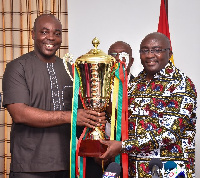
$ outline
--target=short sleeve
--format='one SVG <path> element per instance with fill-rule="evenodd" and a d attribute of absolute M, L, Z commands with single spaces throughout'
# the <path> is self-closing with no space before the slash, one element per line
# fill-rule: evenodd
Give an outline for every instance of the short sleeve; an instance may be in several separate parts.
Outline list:
<path fill-rule="evenodd" d="M 17 59 L 15 62 L 15 60 L 7 64 L 6 69 L 4 73 L 2 82 L 3 96 L 3 106 L 6 107 L 6 105 L 14 103 L 24 103 L 29 105 L 29 93 L 28 88 L 26 82 L 23 65 Z"/>

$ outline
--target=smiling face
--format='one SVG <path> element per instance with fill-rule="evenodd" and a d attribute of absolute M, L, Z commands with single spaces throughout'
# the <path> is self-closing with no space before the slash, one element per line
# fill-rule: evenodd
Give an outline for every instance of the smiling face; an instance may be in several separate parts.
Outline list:
<path fill-rule="evenodd" d="M 53 15 L 42 15 L 36 20 L 34 28 L 32 32 L 32 37 L 34 41 L 34 50 L 39 59 L 46 62 L 54 62 L 55 60 L 55 54 L 58 49 L 59 49 L 62 42 L 62 27 L 60 21 L 56 19 Z"/>
<path fill-rule="evenodd" d="M 155 74 L 165 67 L 167 64 L 171 55 L 171 53 L 169 49 L 170 47 L 170 42 L 168 38 L 164 35 L 156 32 L 157 33 L 152 33 L 146 36 L 141 43 L 140 47 L 140 51 L 141 50 L 147 51 L 150 50 L 148 53 L 140 53 L 141 62 L 147 74 L 147 78 L 146 78 L 148 81 L 152 79 L 154 75 Z M 158 53 L 152 51 L 151 53 L 151 50 L 157 50 L 158 51 L 163 49 L 167 49 L 168 50 L 158 52 L 160 53 Z"/>

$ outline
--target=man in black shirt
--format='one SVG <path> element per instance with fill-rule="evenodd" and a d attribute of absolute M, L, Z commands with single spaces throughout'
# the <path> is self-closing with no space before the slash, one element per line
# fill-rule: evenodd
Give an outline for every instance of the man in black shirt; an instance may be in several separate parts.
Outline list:
<path fill-rule="evenodd" d="M 32 33 L 32 37 L 34 41 L 34 51 L 28 53 L 14 60 L 7 65 L 3 78 L 3 92 L 4 96 L 3 104 L 7 109 L 13 120 L 11 132 L 11 158 L 10 177 L 21 178 L 40 178 L 47 177 L 60 178 L 69 177 L 69 154 L 70 150 L 71 120 L 71 115 L 72 95 L 73 91 L 70 73 L 72 74 L 70 65 L 68 65 L 68 72 L 66 71 L 62 60 L 55 55 L 62 42 L 62 26 L 59 20 L 52 15 L 45 14 L 38 17 L 35 21 Z M 105 113 L 99 113 L 90 110 L 78 109 L 77 116 L 77 125 L 91 128 L 105 123 Z"/>

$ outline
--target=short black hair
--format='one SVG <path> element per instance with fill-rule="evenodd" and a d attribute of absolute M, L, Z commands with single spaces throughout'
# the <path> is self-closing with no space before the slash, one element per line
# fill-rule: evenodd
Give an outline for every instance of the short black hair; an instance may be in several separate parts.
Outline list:
<path fill-rule="evenodd" d="M 53 18 L 54 18 L 59 21 L 53 14 L 43 14 L 39 16 L 38 15 L 34 22 L 33 31 L 37 30 L 36 29 L 36 26 L 37 22 L 40 18 L 45 16 L 49 16 Z"/>

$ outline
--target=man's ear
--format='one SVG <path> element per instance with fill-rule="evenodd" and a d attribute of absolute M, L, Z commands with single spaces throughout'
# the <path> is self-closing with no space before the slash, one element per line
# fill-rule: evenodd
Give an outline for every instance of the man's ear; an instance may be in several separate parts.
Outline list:
<path fill-rule="evenodd" d="M 169 60 L 173 54 L 173 53 L 170 49 L 169 54 Z"/>
<path fill-rule="evenodd" d="M 129 62 L 130 63 L 130 67 L 131 67 L 134 61 L 134 58 L 132 57 Z"/>
<path fill-rule="evenodd" d="M 132 57 L 131 61 L 132 59 L 132 64 L 134 62 L 134 58 Z"/>
<path fill-rule="evenodd" d="M 31 33 L 33 41 L 34 39 L 35 41 L 35 33 L 33 29 L 32 29 Z"/>
<path fill-rule="evenodd" d="M 129 61 L 129 63 L 127 67 L 127 76 L 130 72 L 130 69 L 134 61 L 134 60 L 133 56 Z"/>

